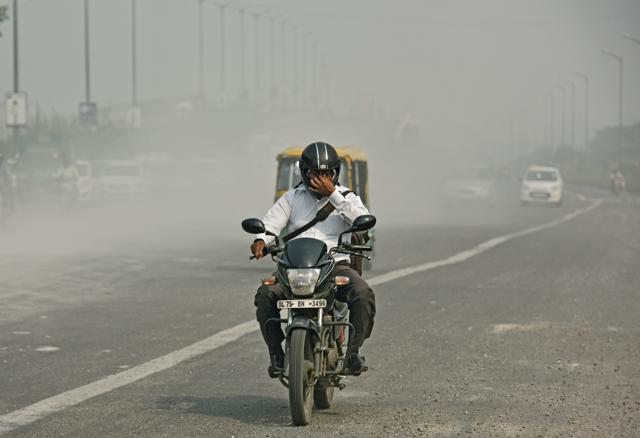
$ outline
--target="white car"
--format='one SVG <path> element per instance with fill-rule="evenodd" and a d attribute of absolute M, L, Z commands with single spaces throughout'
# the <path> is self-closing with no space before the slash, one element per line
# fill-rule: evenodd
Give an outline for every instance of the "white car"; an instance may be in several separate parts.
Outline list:
<path fill-rule="evenodd" d="M 104 165 L 101 171 L 99 179 L 100 185 L 100 190 L 102 197 L 109 199 L 118 198 L 140 198 L 144 196 L 146 188 L 144 173 L 142 166 L 135 162 L 127 161 L 121 162 L 110 162 Z"/>
<path fill-rule="evenodd" d="M 531 203 L 550 203 L 558 206 L 562 204 L 563 196 L 563 181 L 559 169 L 551 166 L 530 166 L 525 173 L 522 182 L 520 200 L 523 205 Z"/>

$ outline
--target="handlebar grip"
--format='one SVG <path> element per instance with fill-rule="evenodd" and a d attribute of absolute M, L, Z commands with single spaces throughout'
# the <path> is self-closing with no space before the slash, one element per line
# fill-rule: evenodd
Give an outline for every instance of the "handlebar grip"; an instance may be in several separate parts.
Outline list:
<path fill-rule="evenodd" d="M 372 247 L 365 245 L 358 245 L 344 244 L 344 248 L 348 250 L 365 251 L 372 251 Z"/>

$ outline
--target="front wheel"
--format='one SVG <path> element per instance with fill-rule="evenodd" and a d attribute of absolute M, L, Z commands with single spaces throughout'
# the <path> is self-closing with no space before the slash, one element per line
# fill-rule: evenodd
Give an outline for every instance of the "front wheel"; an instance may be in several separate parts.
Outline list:
<path fill-rule="evenodd" d="M 306 329 L 294 329 L 291 334 L 290 340 L 289 359 L 289 402 L 291 415 L 293 424 L 297 426 L 303 426 L 309 424 L 311 418 L 314 398 L 313 363 L 313 355 L 311 342 Z"/>

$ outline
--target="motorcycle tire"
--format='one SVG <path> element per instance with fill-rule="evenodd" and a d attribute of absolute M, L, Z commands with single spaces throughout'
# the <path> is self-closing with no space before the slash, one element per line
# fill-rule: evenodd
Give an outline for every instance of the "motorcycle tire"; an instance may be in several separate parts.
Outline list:
<path fill-rule="evenodd" d="M 309 424 L 311 420 L 314 399 L 313 374 L 313 354 L 307 330 L 303 329 L 295 329 L 291 332 L 289 352 L 289 404 L 292 421 L 295 426 L 303 426 Z"/>

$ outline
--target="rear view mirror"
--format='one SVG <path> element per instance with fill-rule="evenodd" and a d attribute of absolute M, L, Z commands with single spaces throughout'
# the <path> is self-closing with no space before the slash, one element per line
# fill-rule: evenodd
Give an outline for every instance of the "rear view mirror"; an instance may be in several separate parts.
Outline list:
<path fill-rule="evenodd" d="M 260 219 L 254 218 L 250 218 L 242 221 L 241 225 L 243 230 L 248 233 L 253 234 L 260 234 L 265 233 L 266 229 L 264 223 Z"/>
<path fill-rule="evenodd" d="M 356 218 L 352 224 L 351 231 L 356 232 L 360 232 L 368 230 L 374 227 L 376 223 L 376 217 L 372 215 L 363 215 Z"/>

